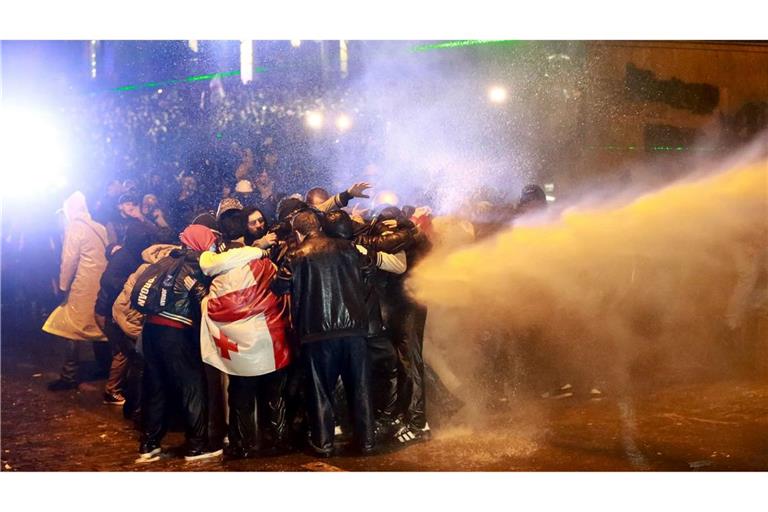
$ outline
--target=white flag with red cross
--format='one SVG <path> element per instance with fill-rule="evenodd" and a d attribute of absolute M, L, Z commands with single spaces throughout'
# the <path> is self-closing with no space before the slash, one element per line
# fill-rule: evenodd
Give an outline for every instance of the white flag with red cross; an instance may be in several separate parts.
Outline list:
<path fill-rule="evenodd" d="M 202 302 L 201 341 L 201 352 L 203 361 L 231 375 L 246 376 L 256 376 L 270 373 L 287 365 L 290 361 L 290 351 L 287 338 L 287 320 L 285 299 L 273 294 L 269 289 L 269 284 L 274 273 L 273 265 L 267 260 L 255 260 L 240 268 L 233 269 L 214 278 L 209 293 Z"/>

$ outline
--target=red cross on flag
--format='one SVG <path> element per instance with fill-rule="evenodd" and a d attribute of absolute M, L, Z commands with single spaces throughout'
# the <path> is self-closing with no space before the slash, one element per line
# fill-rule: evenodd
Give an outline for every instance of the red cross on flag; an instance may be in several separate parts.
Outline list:
<path fill-rule="evenodd" d="M 274 295 L 268 287 L 275 272 L 274 265 L 268 260 L 254 260 L 249 263 L 227 271 L 215 277 L 211 285 L 209 295 L 202 301 L 201 350 L 203 361 L 231 375 L 246 376 L 256 376 L 270 373 L 287 365 L 290 361 L 290 352 L 287 340 L 287 306 L 285 298 Z"/>

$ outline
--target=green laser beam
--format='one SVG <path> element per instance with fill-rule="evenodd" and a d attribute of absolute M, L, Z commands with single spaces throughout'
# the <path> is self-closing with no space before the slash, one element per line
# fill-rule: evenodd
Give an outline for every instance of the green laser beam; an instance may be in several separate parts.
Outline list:
<path fill-rule="evenodd" d="M 180 79 L 169 80 L 161 82 L 148 82 L 143 84 L 122 86 L 113 90 L 120 91 L 135 90 L 139 88 L 153 88 L 166 86 L 184 82 L 192 82 L 204 80 L 210 80 L 221 77 L 221 78 L 239 75 L 242 73 L 238 70 L 233 71 L 214 73 L 210 74 L 191 76 L 186 78 Z M 254 67 L 254 73 L 260 73 L 266 71 L 266 69 L 262 67 Z"/>
<path fill-rule="evenodd" d="M 449 42 L 431 44 L 415 46 L 411 48 L 411 52 L 420 52 L 429 50 L 454 48 L 475 46 L 484 45 L 500 44 L 515 45 L 521 44 L 525 41 L 511 40 L 462 40 L 460 41 L 447 41 Z"/>

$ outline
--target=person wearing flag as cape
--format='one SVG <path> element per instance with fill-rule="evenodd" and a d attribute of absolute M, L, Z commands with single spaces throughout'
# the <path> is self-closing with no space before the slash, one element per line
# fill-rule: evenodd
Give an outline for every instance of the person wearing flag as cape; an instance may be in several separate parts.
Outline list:
<path fill-rule="evenodd" d="M 243 238 L 247 231 L 247 215 L 238 204 L 227 209 L 219 208 L 219 227 L 224 239 L 224 251 L 217 254 L 207 252 L 201 256 L 200 264 L 203 274 L 213 277 L 208 294 L 202 303 L 201 350 L 203 361 L 229 375 L 228 401 L 229 405 L 229 444 L 226 456 L 233 459 L 252 457 L 258 451 L 262 454 L 277 454 L 287 450 L 286 431 L 285 389 L 287 376 L 286 369 L 293 357 L 288 341 L 289 318 L 287 297 L 275 295 L 269 288 L 277 270 L 261 248 L 243 246 Z M 257 405 L 258 433 L 254 420 L 254 405 Z"/>

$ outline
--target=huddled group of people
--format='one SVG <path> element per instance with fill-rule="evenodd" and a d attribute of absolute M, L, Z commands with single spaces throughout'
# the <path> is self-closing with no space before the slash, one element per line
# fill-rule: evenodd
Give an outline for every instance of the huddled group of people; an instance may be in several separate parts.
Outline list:
<path fill-rule="evenodd" d="M 93 201 L 90 215 L 85 195 L 75 191 L 61 210 L 65 223 L 58 288 L 63 300 L 46 321 L 42 330 L 69 341 L 70 348 L 59 378 L 48 385 L 52 392 L 77 388 L 82 341 L 92 341 L 97 360 L 110 361 L 103 403 L 120 406 L 141 432 L 138 463 L 157 460 L 163 455 L 161 443 L 175 413 L 183 421 L 186 437 L 185 458 L 190 461 L 222 455 L 238 459 L 305 449 L 320 457 L 332 456 L 340 441 L 345 449 L 362 455 L 429 439 L 431 431 L 427 416 L 425 366 L 422 352 L 427 309 L 407 295 L 404 285 L 407 274 L 431 248 L 430 208 L 381 204 L 366 215 L 348 205 L 355 198 L 368 198 L 369 183 L 357 183 L 335 195 L 318 186 L 301 195 L 278 194 L 264 163 L 254 164 L 247 151 L 234 172 L 235 188 L 224 186 L 216 200 L 201 195 L 192 176 L 181 177 L 179 189 L 166 195 L 162 183 L 150 181 L 145 188 L 157 192 L 141 195 L 136 181 L 110 182 L 105 194 Z M 547 203 L 542 190 L 534 186 L 525 190 L 520 206 Z"/>

